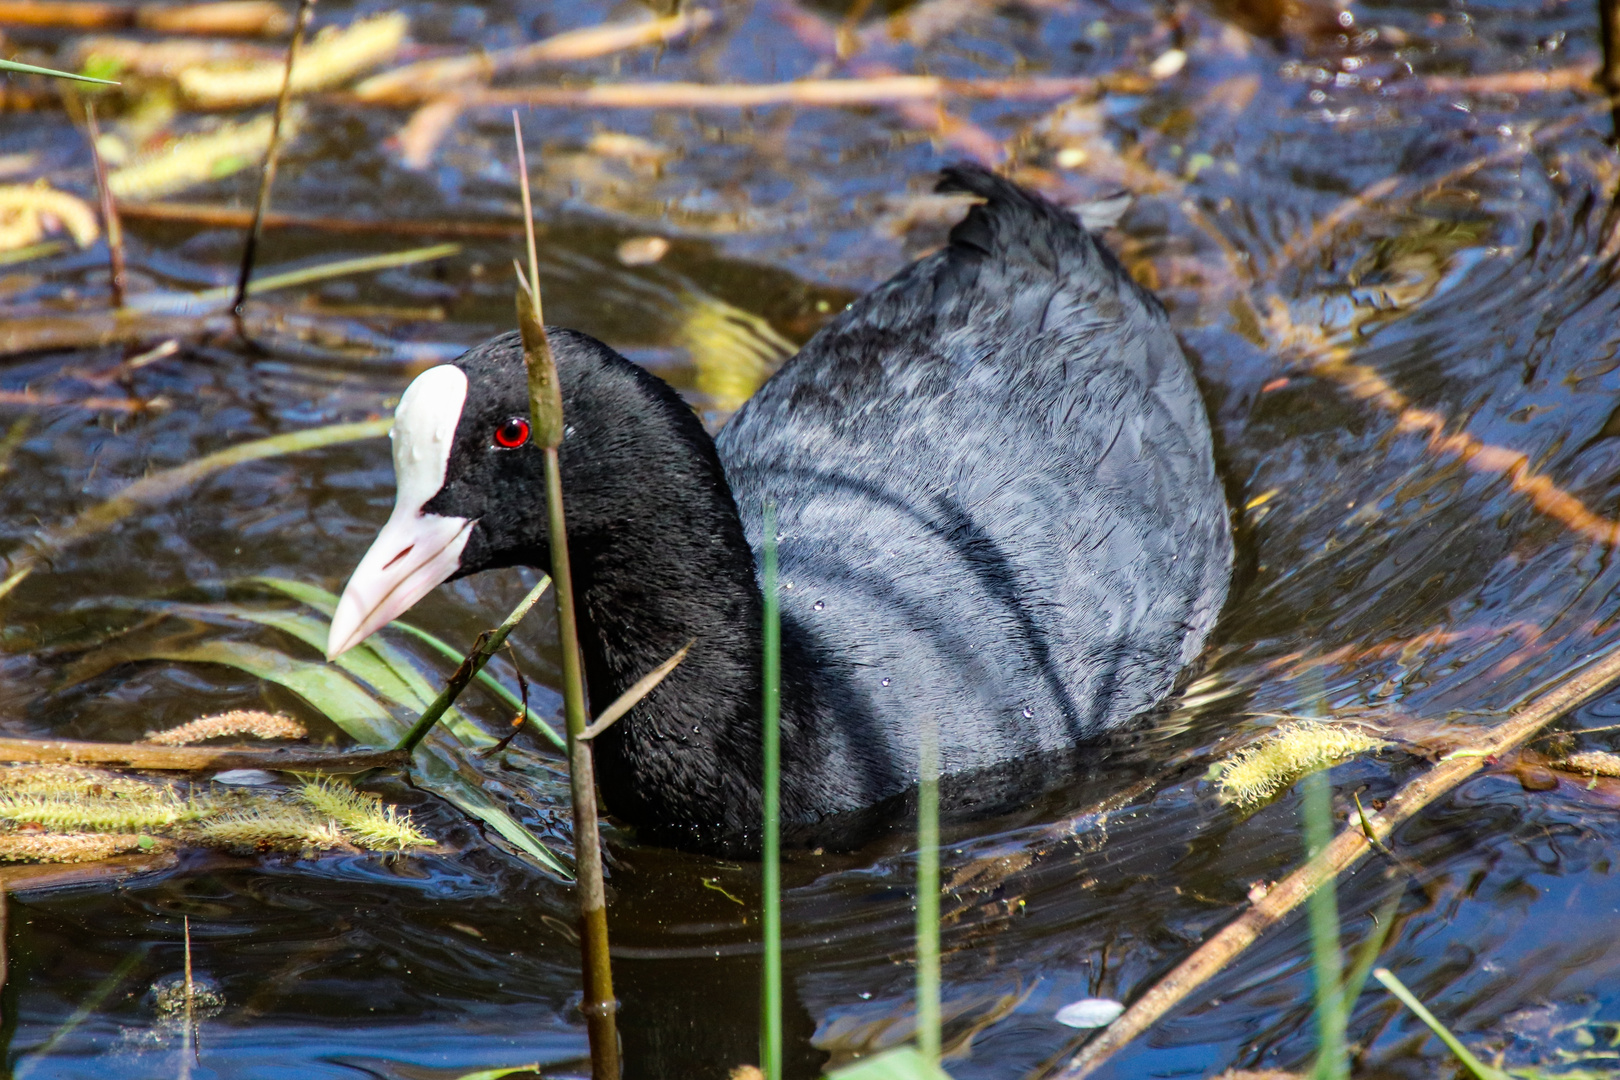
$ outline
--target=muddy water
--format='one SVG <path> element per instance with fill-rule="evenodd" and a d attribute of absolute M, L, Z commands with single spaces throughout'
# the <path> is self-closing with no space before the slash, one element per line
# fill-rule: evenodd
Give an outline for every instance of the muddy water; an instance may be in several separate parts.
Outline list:
<path fill-rule="evenodd" d="M 1010 153 L 1023 177 L 1076 202 L 1127 186 L 1137 199 L 1110 240 L 1164 298 L 1208 389 L 1234 503 L 1245 506 L 1240 580 L 1195 700 L 1095 752 L 1064 789 L 1014 815 L 949 828 L 945 990 L 955 1077 L 1017 1077 L 1062 1050 L 1073 1034 L 1052 1013 L 1080 996 L 1132 998 L 1301 858 L 1296 797 L 1245 815 L 1219 805 L 1202 776 L 1212 746 L 1297 712 L 1371 713 L 1408 735 L 1489 722 L 1614 643 L 1616 567 L 1606 523 L 1620 517 L 1613 156 L 1607 115 L 1587 92 L 1457 80 L 1594 62 L 1594 12 L 1579 4 L 1383 4 L 1295 14 L 1060 0 L 1004 7 L 940 0 L 919 6 L 729 5 L 695 42 L 567 65 L 569 79 L 751 81 L 923 71 L 955 78 L 1098 77 L 1109 89 L 1096 99 L 964 100 L 926 109 L 528 110 L 550 320 L 593 332 L 675 383 L 717 424 L 770 358 L 939 237 L 954 211 L 925 197 L 932 171 L 950 157 Z M 18 1076 L 163 1076 L 179 1070 L 180 1030 L 152 989 L 183 970 L 182 920 L 189 916 L 195 965 L 222 1002 L 205 1010 L 192 1076 L 425 1077 L 538 1060 L 566 1076 L 583 1051 L 569 889 L 499 852 L 445 805 L 396 781 L 378 789 L 413 809 L 448 849 L 423 858 L 234 859 L 196 853 L 165 875 L 12 896 L 3 1031 Z M 0 366 L 0 421 L 15 437 L 0 501 L 0 534 L 18 544 L 149 472 L 244 439 L 385 412 L 415 369 L 507 325 L 513 241 L 481 239 L 447 260 L 327 284 L 264 307 L 284 321 L 261 353 L 190 338 L 178 354 L 108 383 L 124 349 L 24 350 Z M 1518 1064 L 1607 1066 L 1608 1021 L 1620 1021 L 1615 790 L 1491 770 L 1399 829 L 1393 846 L 1424 872 L 1406 881 L 1369 862 L 1339 884 L 1347 941 L 1359 941 L 1391 889 L 1402 897 L 1383 960 L 1478 1050 Z M 120 740 L 233 705 L 284 707 L 330 733 L 300 701 L 225 668 L 146 662 L 72 683 L 71 661 L 132 622 L 130 601 L 225 596 L 233 579 L 266 572 L 338 588 L 392 502 L 386 450 L 380 440 L 237 467 L 58 555 L 5 602 L 0 717 L 6 732 Z M 716 1077 L 754 1055 L 757 964 L 753 869 L 652 849 L 614 833 L 611 914 L 630 1075 Z M 901 828 L 858 852 L 792 854 L 784 874 L 794 1075 L 897 1036 L 911 993 L 910 856 Z M 414 168 L 395 141 L 410 114 L 324 96 L 288 153 L 276 199 L 287 210 L 352 218 L 510 218 L 517 202 L 506 112 L 469 108 Z M 1312 1052 L 1308 939 L 1298 918 L 1277 929 L 1107 1067 L 1106 1076 L 1209 1075 L 1228 1067 L 1302 1067 Z M 635 4 L 405 4 L 418 43 L 490 49 L 638 13 Z M 228 282 L 241 241 L 235 229 L 131 222 L 133 292 Z M 107 292 L 102 248 L 6 266 L 0 280 L 7 317 L 100 310 Z M 1426 1076 L 1451 1069 L 1443 1050 L 1378 990 L 1365 993 L 1350 1022 L 1365 1074 Z M 92 189 L 84 142 L 49 110 L 4 117 L 0 162 L 83 193 Z M 516 573 L 455 584 L 422 605 L 422 625 L 464 643 L 524 590 Z M 262 258 L 276 269 L 404 247 L 410 239 L 272 231 Z M 1424 766 L 1421 754 L 1392 751 L 1333 771 L 1340 799 L 1379 800 Z M 559 784 L 508 776 L 535 831 L 566 845 Z M 518 632 L 518 661 L 554 713 L 553 634 L 542 617 Z M 1615 748 L 1620 694 L 1565 720 L 1579 748 Z M 180 629 L 304 652 L 265 629 L 212 623 Z M 186 191 L 190 200 L 245 203 L 250 173 Z M 652 234 L 671 243 L 656 265 L 626 266 L 619 245 Z M 1082 811 L 1145 777 L 1147 791 L 1106 816 Z M 53 55 L 66 33 L 18 28 L 8 38 Z M 328 3 L 319 19 L 342 24 L 370 6 Z M 1531 498 L 1528 469 L 1566 496 Z M 501 709 L 474 698 L 472 714 L 495 727 Z"/>

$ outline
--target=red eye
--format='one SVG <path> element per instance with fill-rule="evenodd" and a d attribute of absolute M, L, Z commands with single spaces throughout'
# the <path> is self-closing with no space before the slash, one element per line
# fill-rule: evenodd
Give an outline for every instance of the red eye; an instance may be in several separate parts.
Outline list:
<path fill-rule="evenodd" d="M 494 441 L 498 447 L 509 449 L 520 447 L 528 441 L 530 434 L 530 423 L 521 417 L 511 417 L 500 424 L 495 430 Z"/>

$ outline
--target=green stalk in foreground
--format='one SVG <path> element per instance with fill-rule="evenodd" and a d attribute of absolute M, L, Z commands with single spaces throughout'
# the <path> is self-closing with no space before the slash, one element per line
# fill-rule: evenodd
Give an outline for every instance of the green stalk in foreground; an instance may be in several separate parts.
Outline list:
<path fill-rule="evenodd" d="M 550 584 L 552 579 L 542 574 L 541 579 L 498 627 L 481 635 L 473 649 L 463 660 L 434 701 L 425 709 L 417 721 L 397 746 L 397 750 L 412 752 L 503 644 L 510 633 L 532 608 Z"/>
<path fill-rule="evenodd" d="M 916 1017 L 918 1049 L 929 1063 L 938 1063 L 941 1055 L 941 996 L 939 886 L 939 774 L 937 720 L 931 716 L 924 724 L 919 752 L 918 829 L 918 860 L 916 906 Z"/>
<path fill-rule="evenodd" d="M 782 981 L 780 887 L 780 631 L 775 508 L 769 503 L 763 509 L 763 655 L 761 728 L 763 751 L 762 919 L 763 955 L 760 1061 L 765 1080 L 781 1080 L 783 1066 Z"/>
<path fill-rule="evenodd" d="M 1349 1073 L 1346 1048 L 1347 1007 L 1343 990 L 1343 962 L 1340 944 L 1340 927 L 1335 879 L 1326 882 L 1309 897 L 1308 908 L 1315 974 L 1319 1052 L 1314 1074 L 1320 1080 L 1347 1080 Z M 1307 857 L 1314 858 L 1332 839 L 1331 790 L 1326 769 L 1309 775 L 1302 780 Z"/>
<path fill-rule="evenodd" d="M 583 984 L 582 1011 L 586 1018 L 594 1080 L 620 1080 L 616 1009 L 610 965 L 602 860 L 591 742 L 583 737 L 588 719 L 566 530 L 559 454 L 564 428 L 559 376 L 543 323 L 528 182 L 521 130 L 513 113 L 530 261 L 528 281 L 521 280 L 515 299 L 529 386 L 533 442 L 544 451 L 549 537 L 561 659 L 575 838 Z"/>

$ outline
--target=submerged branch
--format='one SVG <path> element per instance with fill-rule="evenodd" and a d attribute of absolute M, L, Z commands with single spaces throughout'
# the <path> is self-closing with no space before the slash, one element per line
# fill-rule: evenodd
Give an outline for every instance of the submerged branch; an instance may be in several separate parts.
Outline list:
<path fill-rule="evenodd" d="M 1489 760 L 1507 754 L 1543 727 L 1603 692 L 1620 678 L 1620 647 L 1595 665 L 1572 677 L 1513 713 L 1509 720 L 1486 730 L 1405 786 L 1379 811 L 1354 822 L 1311 860 L 1271 888 L 1257 903 L 1210 939 L 1133 1003 L 1131 1007 L 1060 1069 L 1041 1073 L 1055 1080 L 1077 1080 L 1090 1074 L 1199 986 L 1220 971 L 1264 932 L 1372 850 L 1374 842 L 1386 844 L 1395 827 L 1482 769 Z"/>

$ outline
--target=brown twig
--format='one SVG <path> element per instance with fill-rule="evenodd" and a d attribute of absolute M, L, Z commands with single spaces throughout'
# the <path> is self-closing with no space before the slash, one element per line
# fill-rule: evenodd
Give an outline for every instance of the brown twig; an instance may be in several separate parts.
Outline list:
<path fill-rule="evenodd" d="M 1311 860 L 1270 889 L 1262 899 L 1209 940 L 1151 988 L 1061 1068 L 1038 1073 L 1053 1080 L 1077 1080 L 1088 1075 L 1204 982 L 1216 974 L 1264 932 L 1304 902 L 1318 888 L 1328 884 L 1372 849 L 1370 839 L 1386 844 L 1395 827 L 1479 771 L 1490 759 L 1502 756 L 1560 717 L 1606 690 L 1620 677 L 1620 649 L 1615 649 L 1599 662 L 1544 693 L 1497 726 L 1482 731 L 1477 738 L 1407 784 L 1376 814 L 1352 824 Z"/>
<path fill-rule="evenodd" d="M 100 132 L 92 101 L 85 101 L 85 117 L 109 253 L 112 307 L 116 309 L 124 307 L 126 269 L 122 230 L 115 199 L 109 186 L 106 166 L 100 150 Z"/>
<path fill-rule="evenodd" d="M 1593 85 L 1597 71 L 1588 64 L 1541 71 L 1531 70 L 1493 73 L 1469 76 L 1426 76 L 1421 81 L 1422 88 L 1432 93 L 1485 93 L 1518 94 L 1559 92 L 1573 90 L 1589 90 Z"/>
<path fill-rule="evenodd" d="M 290 23 L 280 5 L 270 0 L 227 0 L 194 4 L 156 4 L 138 0 L 123 2 L 84 2 L 80 0 L 0 0 L 0 24 L 65 27 L 83 29 L 121 29 L 136 28 L 163 33 L 186 33 L 220 35 L 278 35 L 286 32 Z"/>
<path fill-rule="evenodd" d="M 271 136 L 266 152 L 253 220 L 246 238 L 236 292 L 231 308 L 236 319 L 239 336 L 246 338 L 246 331 L 241 321 L 264 218 L 268 208 L 282 141 L 281 136 L 283 124 L 292 95 L 293 71 L 317 0 L 300 0 L 292 36 L 288 46 L 283 84 L 274 111 Z"/>
<path fill-rule="evenodd" d="M 0 761 L 13 762 L 91 764 L 138 769 L 181 771 L 187 772 L 247 768 L 282 771 L 356 772 L 374 768 L 398 767 L 406 763 L 408 755 L 392 750 L 366 749 L 338 752 L 293 748 L 216 747 L 170 747 L 146 743 L 138 744 L 0 737 Z"/>

